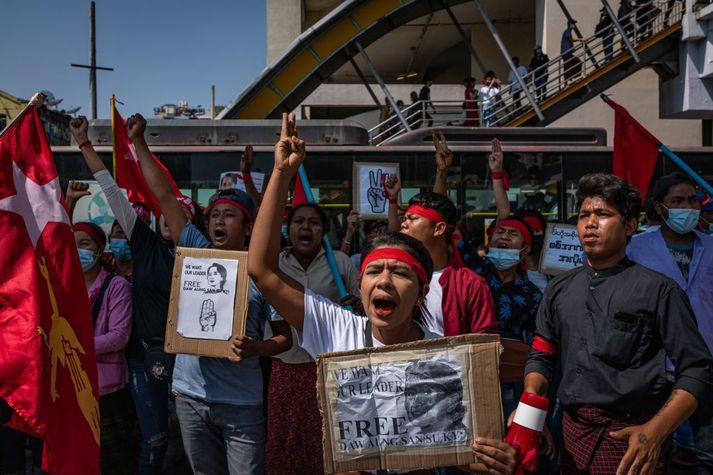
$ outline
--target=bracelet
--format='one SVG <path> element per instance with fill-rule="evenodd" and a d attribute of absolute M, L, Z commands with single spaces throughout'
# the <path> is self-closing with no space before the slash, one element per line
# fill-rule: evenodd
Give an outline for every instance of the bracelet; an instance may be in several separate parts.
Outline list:
<path fill-rule="evenodd" d="M 79 145 L 78 147 L 81 151 L 84 147 L 88 146 L 91 146 L 92 144 L 93 143 L 89 140 L 87 140 L 80 144 Z"/>
<path fill-rule="evenodd" d="M 343 243 L 349 245 L 351 244 L 351 241 L 349 241 L 345 238 L 344 240 L 343 238 Z"/>
<path fill-rule="evenodd" d="M 503 182 L 504 188 L 507 190 L 511 188 L 511 185 L 509 181 L 509 176 L 507 172 L 505 171 L 501 171 L 497 172 L 492 172 L 491 176 L 493 180 L 502 180 Z"/>
<path fill-rule="evenodd" d="M 243 177 L 243 182 L 246 183 L 253 183 L 253 179 L 251 175 L 244 174 Z"/>
<path fill-rule="evenodd" d="M 398 204 L 398 199 L 396 198 L 389 197 L 388 202 L 391 204 Z"/>

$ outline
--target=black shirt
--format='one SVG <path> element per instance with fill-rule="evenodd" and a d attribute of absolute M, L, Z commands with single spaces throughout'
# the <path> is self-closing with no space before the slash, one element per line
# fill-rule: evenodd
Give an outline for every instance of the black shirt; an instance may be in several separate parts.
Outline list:
<path fill-rule="evenodd" d="M 665 356 L 669 355 L 676 368 L 676 387 L 688 391 L 703 405 L 713 386 L 713 360 L 697 328 L 695 318 L 686 294 L 673 280 L 625 258 L 613 268 L 602 271 L 593 269 L 587 265 L 567 272 L 553 279 L 547 287 L 538 313 L 536 335 L 558 346 L 563 373 L 558 395 L 564 405 L 590 405 L 622 414 L 654 414 L 670 394 L 665 371 Z M 552 380 L 554 358 L 534 349 L 530 353 L 525 373 L 537 372 Z"/>
<path fill-rule="evenodd" d="M 134 323 L 128 349 L 129 357 L 143 359 L 143 348 L 141 341 L 147 341 L 152 338 L 164 338 L 172 276 L 172 272 L 175 255 L 173 250 L 162 238 L 140 219 L 136 219 L 129 241 L 133 260 L 133 281 L 132 286 Z"/>

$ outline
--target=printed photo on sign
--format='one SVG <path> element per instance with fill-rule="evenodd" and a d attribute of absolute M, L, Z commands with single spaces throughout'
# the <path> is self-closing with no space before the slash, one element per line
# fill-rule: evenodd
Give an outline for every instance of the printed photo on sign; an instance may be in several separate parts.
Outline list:
<path fill-rule="evenodd" d="M 183 261 L 183 266 L 181 272 L 180 293 L 178 311 L 177 330 L 180 335 L 186 338 L 195 338 L 219 340 L 227 340 L 232 336 L 235 293 L 239 260 L 186 257 Z"/>
<path fill-rule="evenodd" d="M 541 272 L 545 274 L 553 275 L 573 269 L 584 264 L 586 257 L 580 242 L 576 226 L 572 225 L 552 223 L 548 223 L 545 233 L 540 263 Z"/>
<path fill-rule="evenodd" d="M 360 214 L 364 218 L 385 218 L 388 214 L 388 194 L 385 188 L 386 181 L 393 175 L 399 175 L 399 168 L 398 164 L 379 163 L 354 163 L 354 177 L 355 181 L 354 194 L 355 192 L 354 201 Z"/>
<path fill-rule="evenodd" d="M 472 433 L 468 387 L 463 362 L 456 356 L 447 352 L 440 352 L 427 359 L 415 358 L 389 362 L 351 365 L 333 369 L 330 382 L 336 394 L 336 409 L 334 415 L 337 453 L 346 456 L 439 447 L 455 447 L 468 445 Z"/>
<path fill-rule="evenodd" d="M 237 171 L 221 172 L 218 190 L 235 189 L 239 189 L 246 192 L 246 190 L 242 172 Z M 265 177 L 265 174 L 260 172 L 252 172 L 251 175 L 254 184 L 259 193 L 262 191 Z"/>

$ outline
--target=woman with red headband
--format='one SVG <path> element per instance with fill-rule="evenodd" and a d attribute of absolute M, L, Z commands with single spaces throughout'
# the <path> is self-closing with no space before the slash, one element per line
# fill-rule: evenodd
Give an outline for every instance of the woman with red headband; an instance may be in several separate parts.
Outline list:
<path fill-rule="evenodd" d="M 99 384 L 99 391 L 101 442 L 100 462 L 103 473 L 111 473 L 117 467 L 131 466 L 133 441 L 130 402 L 128 365 L 125 355 L 125 350 L 130 337 L 132 321 L 131 285 L 123 278 L 115 274 L 111 274 L 104 269 L 99 258 L 106 244 L 106 236 L 103 230 L 94 223 L 81 222 L 74 225 L 75 240 L 77 247 L 88 293 L 92 312 Z"/>
<path fill-rule="evenodd" d="M 142 438 L 139 471 L 139 475 L 150 475 L 161 472 L 168 445 L 168 412 L 172 357 L 162 352 L 174 260 L 174 243 L 165 219 L 160 215 L 158 233 L 151 228 L 147 208 L 132 207 L 99 157 L 88 137 L 88 122 L 85 116 L 70 120 L 70 129 L 89 169 L 104 193 L 108 203 L 127 239 L 132 260 L 132 294 L 134 313 L 133 329 L 126 353 L 128 357 L 130 387 L 139 422 Z M 199 229 L 203 228 L 203 214 L 199 207 L 188 197 L 181 197 L 179 201 L 185 214 Z M 78 199 L 76 189 L 67 195 L 68 202 Z"/>
<path fill-rule="evenodd" d="M 319 353 L 366 348 L 371 340 L 374 347 L 409 342 L 431 337 L 429 332 L 413 321 L 426 294 L 433 269 L 431 258 L 421 243 L 411 237 L 398 233 L 389 233 L 375 239 L 363 254 L 360 279 L 360 295 L 367 319 L 356 315 L 340 306 L 311 292 L 282 272 L 279 267 L 280 230 L 283 212 L 291 181 L 305 157 L 305 144 L 297 137 L 294 114 L 284 115 L 280 139 L 275 148 L 275 165 L 254 228 L 249 250 L 248 271 L 256 285 L 281 316 L 296 329 L 300 345 L 315 358 Z M 479 440 L 474 450 L 480 462 L 479 470 L 494 473 L 511 473 L 514 467 L 514 449 L 498 440 Z"/>

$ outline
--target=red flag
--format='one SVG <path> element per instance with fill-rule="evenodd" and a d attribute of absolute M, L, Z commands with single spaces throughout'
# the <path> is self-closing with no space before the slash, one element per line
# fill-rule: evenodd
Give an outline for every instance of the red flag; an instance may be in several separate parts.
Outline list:
<path fill-rule="evenodd" d="M 112 97 L 113 120 L 112 118 L 115 175 L 118 186 L 127 190 L 128 198 L 131 203 L 141 202 L 145 203 L 157 217 L 161 214 L 160 207 L 145 179 L 134 147 L 129 138 L 125 121 L 114 106 Z M 164 173 L 176 198 L 183 196 L 170 173 L 153 153 L 152 158 Z"/>
<path fill-rule="evenodd" d="M 0 284 L 0 396 L 15 410 L 11 425 L 44 440 L 43 469 L 54 474 L 99 474 L 99 418 L 97 369 L 92 323 L 87 294 L 73 233 L 64 205 L 55 164 L 35 106 L 30 104 L 0 136 Z"/>
<path fill-rule="evenodd" d="M 295 183 L 293 195 L 292 206 L 293 208 L 297 206 L 308 202 L 302 181 L 301 180 L 299 174 L 295 177 Z"/>
<path fill-rule="evenodd" d="M 641 192 L 642 198 L 646 196 L 648 188 L 659 153 L 660 141 L 656 138 L 637 121 L 622 106 L 608 98 L 604 101 L 615 110 L 615 126 L 613 160 L 613 174 L 623 179 L 634 186 Z"/>

